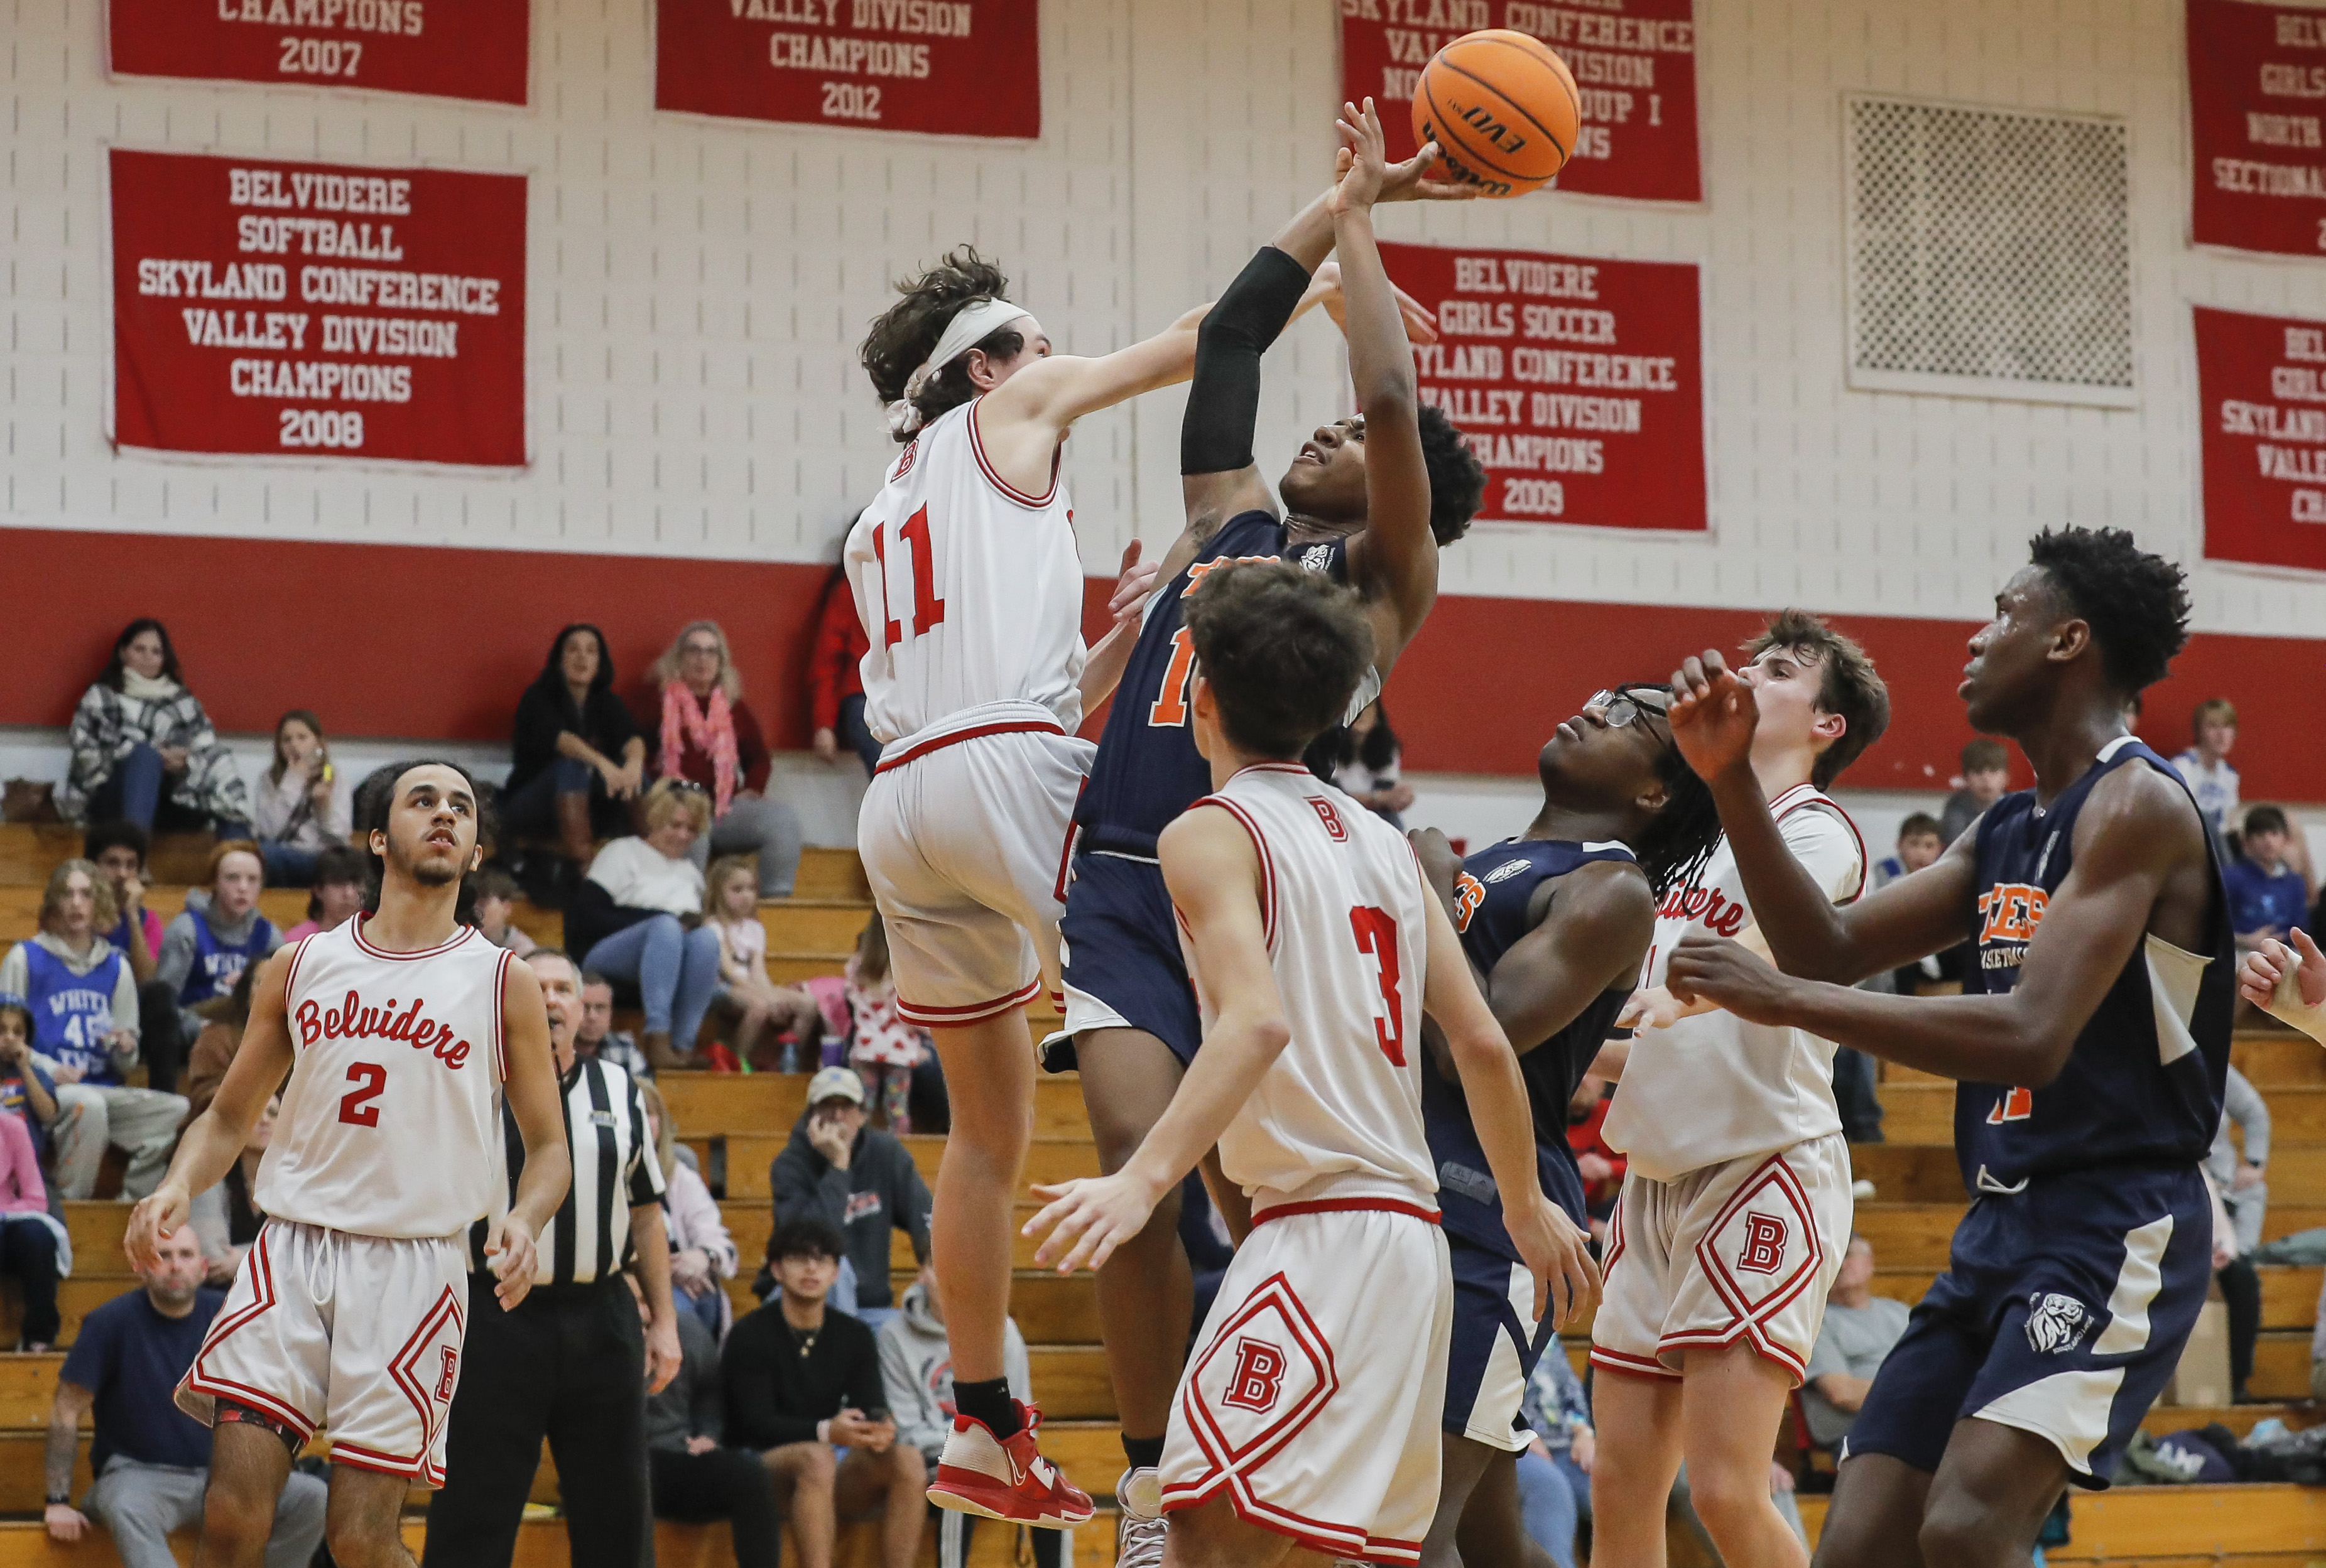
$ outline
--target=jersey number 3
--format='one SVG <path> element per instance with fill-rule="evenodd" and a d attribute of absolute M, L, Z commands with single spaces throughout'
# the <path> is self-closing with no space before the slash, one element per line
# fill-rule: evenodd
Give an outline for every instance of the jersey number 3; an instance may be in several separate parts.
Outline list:
<path fill-rule="evenodd" d="M 366 1127 L 377 1127 L 379 1121 L 379 1108 L 375 1102 L 384 1090 L 387 1074 L 383 1065 L 367 1061 L 349 1063 L 347 1078 L 355 1087 L 340 1099 L 339 1119 L 345 1124 Z"/>
<path fill-rule="evenodd" d="M 1393 1067 L 1405 1067 L 1403 1021 L 1400 996 L 1400 974 L 1396 921 L 1385 910 L 1372 906 L 1356 906 L 1349 912 L 1358 951 L 1372 957 L 1384 1007 L 1373 1018 L 1379 1047 Z"/>
<path fill-rule="evenodd" d="M 933 556 L 926 505 L 923 505 L 912 514 L 897 532 L 909 548 L 909 571 L 913 606 L 912 636 L 917 637 L 944 621 L 945 601 L 935 596 Z M 874 551 L 880 575 L 883 612 L 883 645 L 891 648 L 904 639 L 902 626 L 889 611 L 889 568 L 886 557 L 887 524 L 877 525 L 873 537 Z"/>

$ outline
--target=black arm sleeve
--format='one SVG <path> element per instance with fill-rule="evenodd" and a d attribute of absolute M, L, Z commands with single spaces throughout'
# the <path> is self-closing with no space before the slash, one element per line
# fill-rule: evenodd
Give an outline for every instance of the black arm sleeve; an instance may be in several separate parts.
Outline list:
<path fill-rule="evenodd" d="M 1263 246 L 1212 308 L 1199 328 L 1196 359 L 1182 430 L 1182 474 L 1232 472 L 1252 465 L 1251 441 L 1257 414 L 1261 356 L 1280 333 L 1307 287 L 1311 275 L 1281 249 Z"/>

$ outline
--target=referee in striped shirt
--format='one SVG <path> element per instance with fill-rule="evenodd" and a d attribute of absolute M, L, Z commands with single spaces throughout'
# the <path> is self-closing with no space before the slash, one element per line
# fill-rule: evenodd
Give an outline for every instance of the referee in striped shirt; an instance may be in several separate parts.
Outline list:
<path fill-rule="evenodd" d="M 574 1179 L 564 1202 L 537 1240 L 538 1267 L 534 1288 L 514 1312 L 500 1308 L 481 1252 L 490 1216 L 470 1232 L 472 1277 L 461 1380 L 450 1414 L 445 1487 L 431 1498 L 423 1559 L 426 1568 L 507 1568 L 546 1436 L 556 1465 L 572 1568 L 637 1568 L 650 1561 L 651 1527 L 644 1424 L 644 1397 L 670 1383 L 681 1364 L 661 1198 L 665 1188 L 637 1084 L 621 1068 L 598 1059 L 576 1062 L 572 1045 L 581 1019 L 579 970 L 562 951 L 540 948 L 526 957 L 540 979 L 560 1073 Z M 619 1272 L 634 1257 L 653 1319 L 642 1331 L 636 1302 Z M 505 1113 L 510 1192 L 523 1165 L 523 1147 Z"/>

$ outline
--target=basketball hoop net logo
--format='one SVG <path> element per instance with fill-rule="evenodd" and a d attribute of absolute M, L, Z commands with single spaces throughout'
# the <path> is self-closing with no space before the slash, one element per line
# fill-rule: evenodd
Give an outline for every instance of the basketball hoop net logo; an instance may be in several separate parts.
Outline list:
<path fill-rule="evenodd" d="M 1238 1341 L 1235 1361 L 1221 1402 L 1229 1406 L 1265 1415 L 1278 1401 L 1288 1366 L 1287 1356 L 1279 1347 L 1268 1341 L 1247 1338 Z"/>
<path fill-rule="evenodd" d="M 446 1346 L 441 1348 L 442 1360 L 442 1372 L 433 1397 L 438 1402 L 448 1402 L 452 1398 L 457 1378 L 457 1368 L 460 1352 L 456 1347 Z"/>
<path fill-rule="evenodd" d="M 1752 1211 L 1744 1216 L 1745 1233 L 1744 1242 L 1735 1266 L 1739 1272 L 1775 1274 L 1782 1265 L 1789 1229 L 1783 1220 L 1776 1216 Z"/>

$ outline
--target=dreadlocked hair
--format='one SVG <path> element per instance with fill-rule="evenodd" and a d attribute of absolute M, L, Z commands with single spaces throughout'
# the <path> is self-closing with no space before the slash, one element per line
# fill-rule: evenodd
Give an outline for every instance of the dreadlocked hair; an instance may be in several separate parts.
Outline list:
<path fill-rule="evenodd" d="M 972 245 L 957 246 L 916 279 L 898 281 L 899 299 L 873 321 L 859 356 L 883 404 L 904 399 L 909 378 L 931 355 L 954 315 L 970 303 L 1005 297 L 1009 282 L 998 264 L 982 256 Z M 964 353 L 931 376 L 911 401 L 924 425 L 976 395 Z M 1009 360 L 1024 348 L 1025 336 L 1013 326 L 1004 326 L 972 347 L 993 359 Z M 900 432 L 897 441 L 911 441 L 913 432 Z"/>
<path fill-rule="evenodd" d="M 1666 751 L 1659 768 L 1659 778 L 1665 787 L 1667 799 L 1631 846 L 1659 901 L 1670 891 L 1690 885 L 1708 860 L 1723 831 L 1712 792 L 1674 748 Z"/>
<path fill-rule="evenodd" d="M 2139 549 L 2131 533 L 2121 529 L 2070 527 L 2045 530 L 2031 541 L 2031 562 L 2045 575 L 2070 611 L 2089 623 L 2109 684 L 2129 697 L 2161 680 L 2187 641 L 2191 606 L 2182 569 L 2163 558 Z"/>
<path fill-rule="evenodd" d="M 1435 541 L 1441 548 L 1463 538 L 1482 502 L 1486 484 L 1485 472 L 1460 431 L 1440 407 L 1425 404 L 1417 410 L 1418 425 L 1430 490 L 1429 525 Z"/>

